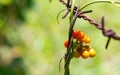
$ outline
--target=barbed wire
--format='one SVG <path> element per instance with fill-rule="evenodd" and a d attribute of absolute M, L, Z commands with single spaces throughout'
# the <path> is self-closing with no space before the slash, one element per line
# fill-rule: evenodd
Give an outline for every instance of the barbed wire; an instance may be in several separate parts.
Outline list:
<path fill-rule="evenodd" d="M 112 29 L 108 29 L 104 27 L 104 17 L 102 17 L 101 22 L 101 24 L 96 22 L 87 16 L 86 17 L 85 13 L 89 13 L 89 11 L 85 11 L 83 12 L 79 10 L 79 14 L 76 16 L 79 18 L 84 18 L 82 19 L 86 20 L 91 24 L 95 26 L 96 26 L 97 29 L 101 30 L 104 36 L 108 37 L 108 40 L 106 44 L 106 47 L 107 49 L 111 38 L 116 39 L 114 40 L 119 40 L 120 42 L 120 36 L 116 35 L 116 31 L 115 33 Z M 71 5 L 68 5 L 70 4 L 64 1 L 65 0 L 60 0 L 60 2 L 61 2 L 66 6 L 68 11 L 67 13 L 67 15 L 69 11 L 70 12 Z M 73 13 L 75 14 L 77 12 L 77 8 L 75 5 Z M 69 0 L 68 2 L 70 2 Z M 90 12 L 91 12 L 91 11 L 90 10 Z M 66 14 L 65 15 L 66 17 Z M 64 18 L 65 18 L 65 17 L 64 16 Z"/>
<path fill-rule="evenodd" d="M 105 47 L 106 47 L 107 50 L 111 37 L 112 38 L 116 40 L 119 40 L 120 42 L 120 36 L 116 35 L 116 31 L 115 33 L 112 29 L 109 29 L 105 28 L 104 21 L 104 17 L 101 18 L 101 23 L 98 23 L 96 22 L 92 19 L 85 15 L 87 13 L 91 13 L 92 11 L 93 10 L 82 11 L 79 9 L 77 9 L 81 6 L 76 7 L 75 5 L 73 9 L 73 15 L 72 13 L 73 17 L 73 18 L 70 24 L 71 24 L 69 29 L 68 42 L 68 47 L 66 53 L 64 57 L 65 61 L 64 69 L 65 69 L 64 75 L 70 75 L 69 66 L 70 62 L 72 58 L 72 51 L 73 47 L 72 49 L 73 43 L 73 39 L 72 34 L 73 36 L 73 30 L 75 23 L 77 19 L 77 18 L 81 18 L 87 21 L 92 25 L 94 25 L 97 29 L 101 30 L 103 35 L 109 38 L 108 39 L 108 40 Z M 67 11 L 63 16 L 62 18 L 64 19 L 71 11 L 71 7 L 70 0 L 64 1 L 66 0 L 61 0 L 59 1 L 65 5 L 67 9 L 66 8 Z"/>

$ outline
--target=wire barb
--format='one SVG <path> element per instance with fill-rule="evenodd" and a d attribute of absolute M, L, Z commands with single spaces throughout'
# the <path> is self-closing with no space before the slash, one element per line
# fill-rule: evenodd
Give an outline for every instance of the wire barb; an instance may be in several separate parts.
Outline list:
<path fill-rule="evenodd" d="M 109 37 L 105 47 L 107 49 L 111 39 L 111 37 Z"/>
<path fill-rule="evenodd" d="M 96 26 L 97 29 L 102 30 L 103 35 L 107 37 L 110 37 L 116 40 L 119 40 L 120 42 L 120 36 L 116 35 L 116 33 L 111 29 L 107 29 L 103 26 L 105 25 L 103 24 L 100 24 L 91 19 L 85 15 L 81 13 L 82 14 L 79 14 L 78 18 L 84 18 L 82 19 L 86 20 L 91 24 L 95 26 Z M 104 23 L 104 18 L 102 18 L 103 23 Z"/>

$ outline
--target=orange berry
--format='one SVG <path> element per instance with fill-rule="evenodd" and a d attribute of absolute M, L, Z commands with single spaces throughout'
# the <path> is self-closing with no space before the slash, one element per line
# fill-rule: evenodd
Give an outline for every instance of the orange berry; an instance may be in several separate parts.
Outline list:
<path fill-rule="evenodd" d="M 78 31 L 76 30 L 74 30 L 73 35 L 74 39 L 77 39 L 78 33 Z"/>
<path fill-rule="evenodd" d="M 86 35 L 81 39 L 78 40 L 81 42 L 85 42 L 87 37 Z"/>
<path fill-rule="evenodd" d="M 86 43 L 90 43 L 91 39 L 88 37 L 87 36 L 84 42 Z"/>
<path fill-rule="evenodd" d="M 68 47 L 68 40 L 64 41 L 64 45 L 67 49 Z"/>
<path fill-rule="evenodd" d="M 89 55 L 90 57 L 94 57 L 96 55 L 96 51 L 94 49 L 90 49 L 89 51 Z"/>
<path fill-rule="evenodd" d="M 78 31 L 77 39 L 80 40 L 84 38 L 84 33 L 82 31 Z"/>
<path fill-rule="evenodd" d="M 87 50 L 83 50 L 81 54 L 82 58 L 86 59 L 87 58 L 89 57 L 89 52 Z"/>
<path fill-rule="evenodd" d="M 74 51 L 74 56 L 75 58 L 79 58 L 80 57 L 80 53 L 78 51 Z"/>

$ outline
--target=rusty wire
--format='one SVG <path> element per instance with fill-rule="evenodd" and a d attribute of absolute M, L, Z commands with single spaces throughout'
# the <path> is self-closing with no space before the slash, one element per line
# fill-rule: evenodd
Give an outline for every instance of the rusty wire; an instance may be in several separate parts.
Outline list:
<path fill-rule="evenodd" d="M 108 40 L 106 44 L 106 47 L 107 49 L 111 38 L 116 39 L 114 40 L 119 40 L 120 42 L 120 36 L 116 35 L 116 31 L 115 33 L 112 29 L 106 29 L 104 26 L 104 17 L 102 17 L 101 22 L 102 23 L 98 23 L 93 20 L 84 14 L 87 12 L 87 13 L 91 12 L 91 10 L 89 11 L 85 11 L 83 12 L 79 10 L 79 15 L 78 13 L 77 18 L 81 18 L 87 21 L 91 24 L 95 26 L 97 29 L 101 30 L 104 36 L 108 37 Z M 69 11 L 70 12 L 71 5 L 68 4 L 70 3 L 66 3 L 69 2 L 71 1 L 68 0 L 67 2 L 64 1 L 65 0 L 60 0 L 60 2 L 61 2 L 66 6 L 68 11 L 67 13 L 67 15 Z M 77 11 L 77 7 L 75 5 L 74 9 L 73 13 L 74 11 L 74 15 Z M 66 15 L 65 14 L 65 16 L 66 16 Z M 65 18 L 65 17 L 64 16 L 64 18 Z"/>

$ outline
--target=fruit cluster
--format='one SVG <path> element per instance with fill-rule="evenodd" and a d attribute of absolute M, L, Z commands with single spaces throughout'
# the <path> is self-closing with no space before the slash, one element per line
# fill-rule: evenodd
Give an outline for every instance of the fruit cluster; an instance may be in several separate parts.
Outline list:
<path fill-rule="evenodd" d="M 96 51 L 92 48 L 89 46 L 89 44 L 91 40 L 89 37 L 84 34 L 84 32 L 75 30 L 73 31 L 73 35 L 74 41 L 73 39 L 74 49 L 74 53 L 73 57 L 78 58 L 81 56 L 81 57 L 85 59 L 89 57 L 94 57 L 96 55 Z M 68 40 L 64 41 L 64 45 L 67 49 L 68 47 Z"/>

